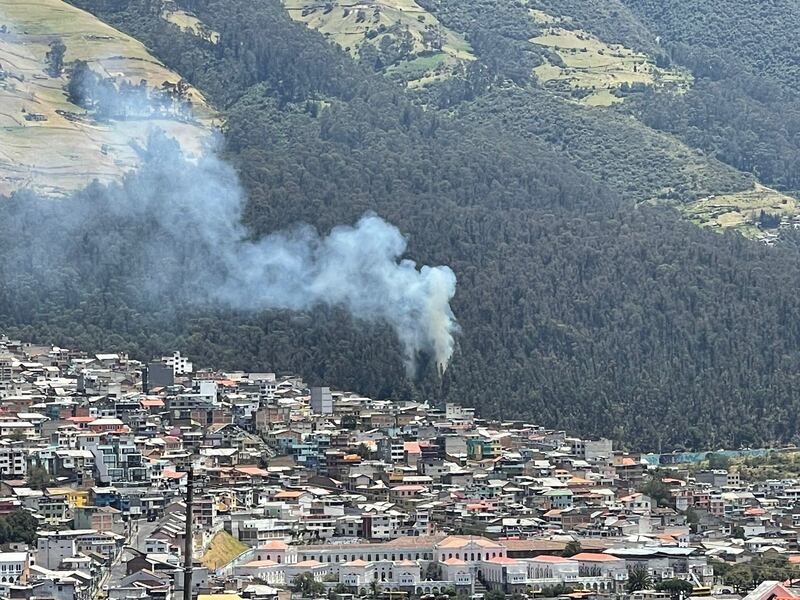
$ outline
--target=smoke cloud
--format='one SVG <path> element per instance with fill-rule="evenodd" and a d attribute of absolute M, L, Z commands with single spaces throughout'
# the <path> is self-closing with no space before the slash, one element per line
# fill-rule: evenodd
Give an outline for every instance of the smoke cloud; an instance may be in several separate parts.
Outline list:
<path fill-rule="evenodd" d="M 152 134 L 146 148 L 140 149 L 143 164 L 120 184 L 94 185 L 72 198 L 39 200 L 19 197 L 10 202 L 6 224 L 14 245 L 24 246 L 24 259 L 5 263 L 50 273 L 91 259 L 94 271 L 105 266 L 105 254 L 122 253 L 133 264 L 143 265 L 147 277 L 136 285 L 153 299 L 179 296 L 185 301 L 241 310 L 287 309 L 305 311 L 320 306 L 344 308 L 356 319 L 390 324 L 402 344 L 410 371 L 421 352 L 433 357 L 440 368 L 445 369 L 452 354 L 457 325 L 450 304 L 457 283 L 453 271 L 445 266 L 419 266 L 403 257 L 408 244 L 398 229 L 372 213 L 363 216 L 356 224 L 339 226 L 323 236 L 307 224 L 254 240 L 242 220 L 246 198 L 234 169 L 211 152 L 188 162 L 177 143 L 158 132 Z M 115 271 L 102 277 L 115 277 Z"/>

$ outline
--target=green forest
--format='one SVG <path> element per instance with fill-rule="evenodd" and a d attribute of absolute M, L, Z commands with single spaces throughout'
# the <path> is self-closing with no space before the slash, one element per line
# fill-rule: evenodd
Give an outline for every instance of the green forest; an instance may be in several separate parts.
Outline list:
<path fill-rule="evenodd" d="M 205 94 L 225 118 L 223 156 L 235 166 L 248 196 L 246 223 L 254 238 L 304 221 L 322 232 L 372 211 L 398 226 L 409 239 L 408 256 L 421 263 L 450 265 L 459 280 L 453 308 L 461 329 L 452 363 L 442 375 L 431 364 L 410 378 L 404 369 L 401 348 L 388 327 L 358 323 L 340 311 L 244 313 L 186 306 L 181 297 L 203 266 L 191 263 L 172 295 L 154 302 L 136 291 L 157 266 L 140 250 L 154 234 L 142 223 L 116 222 L 104 214 L 103 203 L 138 186 L 135 172 L 115 191 L 96 184 L 64 201 L 96 207 L 97 220 L 87 221 L 76 255 L 63 256 L 48 277 L 29 276 L 19 266 L 45 259 L 21 244 L 37 227 L 19 207 L 44 200 L 21 193 L 0 205 L 0 327 L 12 335 L 87 349 L 124 350 L 143 360 L 179 348 L 201 365 L 299 372 L 307 379 L 384 398 L 451 400 L 478 407 L 481 417 L 531 421 L 588 435 L 612 436 L 631 449 L 660 449 L 738 447 L 800 440 L 800 239 L 789 227 L 774 246 L 701 228 L 682 219 L 674 207 L 704 197 L 747 190 L 757 181 L 788 193 L 798 188 L 800 149 L 797 65 L 789 48 L 797 20 L 786 2 L 772 2 L 768 19 L 744 0 L 656 1 L 533 0 L 499 3 L 482 0 L 420 0 L 419 4 L 468 40 L 477 58 L 427 86 L 409 88 L 289 17 L 279 0 L 181 0 L 177 3 L 220 34 L 218 44 L 183 31 L 161 18 L 162 0 L 71 0 L 136 38 Z M 652 56 L 659 64 L 677 65 L 691 75 L 691 87 L 680 93 L 645 85 L 610 107 L 585 106 L 539 82 L 533 69 L 561 60 L 552 51 L 528 42 L 544 27 L 529 17 L 531 8 L 567 19 L 565 25 Z"/>

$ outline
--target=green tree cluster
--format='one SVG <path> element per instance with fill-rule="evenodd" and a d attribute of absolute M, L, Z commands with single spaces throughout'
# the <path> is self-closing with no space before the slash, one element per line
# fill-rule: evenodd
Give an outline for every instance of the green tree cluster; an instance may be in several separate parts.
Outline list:
<path fill-rule="evenodd" d="M 0 544 L 20 543 L 32 544 L 36 539 L 37 535 L 38 521 L 30 512 L 20 509 L 0 518 Z"/>

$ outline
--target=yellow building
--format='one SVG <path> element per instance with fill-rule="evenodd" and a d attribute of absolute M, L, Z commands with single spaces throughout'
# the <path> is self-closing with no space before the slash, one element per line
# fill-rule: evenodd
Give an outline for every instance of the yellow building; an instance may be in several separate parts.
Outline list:
<path fill-rule="evenodd" d="M 88 505 L 89 498 L 89 494 L 88 490 L 77 490 L 70 488 L 49 487 L 45 489 L 48 496 L 64 496 L 65 500 L 70 507 L 84 507 Z"/>

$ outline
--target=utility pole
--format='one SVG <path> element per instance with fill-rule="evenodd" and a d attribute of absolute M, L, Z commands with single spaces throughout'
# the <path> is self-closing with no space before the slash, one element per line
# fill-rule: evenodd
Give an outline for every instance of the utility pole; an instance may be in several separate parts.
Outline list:
<path fill-rule="evenodd" d="M 183 600 L 192 600 L 192 576 L 193 554 L 193 522 L 192 515 L 193 493 L 193 467 L 190 465 L 187 476 L 186 513 L 184 552 L 184 563 Z"/>

